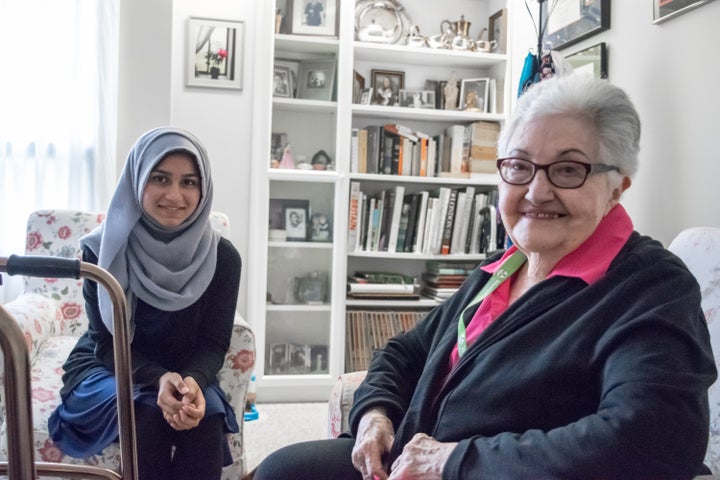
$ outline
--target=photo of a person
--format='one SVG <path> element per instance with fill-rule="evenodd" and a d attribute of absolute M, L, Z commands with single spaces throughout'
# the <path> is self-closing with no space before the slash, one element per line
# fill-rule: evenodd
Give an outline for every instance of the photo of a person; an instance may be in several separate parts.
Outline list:
<path fill-rule="evenodd" d="M 304 11 L 305 15 L 305 23 L 309 26 L 319 26 L 323 25 L 324 11 L 324 6 L 322 1 L 318 0 L 311 0 L 306 3 Z"/>
<path fill-rule="evenodd" d="M 309 73 L 307 83 L 307 88 L 324 88 L 326 84 L 326 77 L 324 72 L 320 70 L 314 70 Z"/>
<path fill-rule="evenodd" d="M 288 240 L 299 241 L 304 241 L 307 237 L 307 221 L 305 208 L 286 208 L 285 213 L 285 228 Z"/>
<path fill-rule="evenodd" d="M 284 70 L 278 69 L 276 68 L 274 72 L 273 83 L 273 92 L 274 96 L 279 96 L 286 97 L 290 96 L 290 91 L 289 72 Z"/>

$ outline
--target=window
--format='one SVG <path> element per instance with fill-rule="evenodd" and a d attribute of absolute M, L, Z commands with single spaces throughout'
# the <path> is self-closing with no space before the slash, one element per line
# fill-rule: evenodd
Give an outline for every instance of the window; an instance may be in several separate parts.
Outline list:
<path fill-rule="evenodd" d="M 104 209 L 114 182 L 114 170 L 117 90 L 118 0 L 0 0 L 0 60 L 2 64 L 0 79 L 0 204 L 0 256 L 24 252 L 25 222 L 30 211 L 43 208 Z M 0 287 L 0 300 L 7 301 L 18 292 L 16 281 L 15 285 Z"/>

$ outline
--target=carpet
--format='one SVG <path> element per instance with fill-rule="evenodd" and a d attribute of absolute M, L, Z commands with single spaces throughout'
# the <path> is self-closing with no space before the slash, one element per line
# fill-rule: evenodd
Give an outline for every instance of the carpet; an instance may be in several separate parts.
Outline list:
<path fill-rule="evenodd" d="M 255 404 L 260 418 L 244 423 L 244 438 L 248 472 L 256 467 L 267 455 L 284 446 L 302 441 L 323 439 L 327 437 L 327 402 L 319 403 L 277 403 Z"/>

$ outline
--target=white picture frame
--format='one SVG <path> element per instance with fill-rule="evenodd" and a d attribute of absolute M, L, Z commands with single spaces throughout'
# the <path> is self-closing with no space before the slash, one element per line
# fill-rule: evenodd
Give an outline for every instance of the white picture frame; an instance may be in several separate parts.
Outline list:
<path fill-rule="evenodd" d="M 244 22 L 231 20 L 220 20 L 188 17 L 187 25 L 186 87 L 203 87 L 242 90 L 243 68 L 244 28 Z"/>
<path fill-rule="evenodd" d="M 459 100 L 461 110 L 484 112 L 488 112 L 489 89 L 490 77 L 481 77 L 483 78 L 462 79 Z M 472 98 L 475 99 L 473 104 Z"/>
<path fill-rule="evenodd" d="M 331 101 L 333 96 L 335 76 L 335 61 L 303 61 L 300 66 L 299 83 L 297 90 L 297 97 L 303 99 Z"/>

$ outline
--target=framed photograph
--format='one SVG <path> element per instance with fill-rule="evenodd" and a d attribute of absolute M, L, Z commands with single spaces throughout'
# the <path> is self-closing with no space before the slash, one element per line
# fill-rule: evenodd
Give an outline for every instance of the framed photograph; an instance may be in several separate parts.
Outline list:
<path fill-rule="evenodd" d="M 291 91 L 290 98 L 296 98 L 297 96 L 299 73 L 301 63 L 299 60 L 285 59 L 275 59 L 274 64 L 275 67 L 281 67 L 289 69 L 290 73 Z"/>
<path fill-rule="evenodd" d="M 544 45 L 548 43 L 552 45 L 552 49 L 558 50 L 572 45 L 595 34 L 610 28 L 610 0 L 557 0 L 557 2 L 542 2 L 542 7 L 545 11 L 543 17 L 548 19 L 547 27 L 543 40 Z M 547 17 L 547 3 L 554 5 L 551 16 Z"/>
<path fill-rule="evenodd" d="M 240 21 L 232 21 L 195 18 L 189 18 L 187 24 L 187 53 L 186 86 L 193 87 L 207 87 L 233 89 L 242 90 L 242 77 L 243 41 L 244 23 Z"/>
<path fill-rule="evenodd" d="M 490 78 L 484 78 L 464 79 L 461 81 L 460 96 L 460 109 L 470 111 L 487 112 L 488 104 L 488 95 Z"/>
<path fill-rule="evenodd" d="M 374 92 L 374 99 L 373 104 L 389 106 L 395 106 L 399 105 L 399 94 L 400 90 L 404 89 L 404 72 L 374 69 L 371 72 L 371 86 Z"/>
<path fill-rule="evenodd" d="M 566 58 L 573 68 L 574 72 L 580 72 L 589 74 L 596 78 L 601 79 L 608 78 L 607 63 L 606 44 L 602 42 L 584 49 L 569 55 Z"/>
<path fill-rule="evenodd" d="M 298 98 L 306 99 L 331 101 L 332 99 L 335 72 L 335 61 L 302 61 L 300 68 L 300 83 L 298 89 Z"/>
<path fill-rule="evenodd" d="M 285 97 L 292 98 L 292 94 L 293 90 L 291 72 L 289 67 L 275 64 L 274 68 L 273 87 L 273 97 Z"/>
<path fill-rule="evenodd" d="M 365 88 L 365 78 L 356 71 L 353 71 L 353 103 L 360 104 L 360 97 L 362 92 Z"/>
<path fill-rule="evenodd" d="M 652 0 L 653 4 L 653 24 L 658 24 L 682 14 L 693 9 L 708 3 L 713 0 Z"/>
<path fill-rule="evenodd" d="M 415 108 L 434 109 L 435 107 L 435 91 L 430 90 L 410 91 L 403 89 L 399 91 L 399 105 L 403 107 Z"/>
<path fill-rule="evenodd" d="M 332 228 L 330 216 L 329 214 L 322 212 L 316 212 L 311 215 L 310 222 L 310 241 L 319 242 L 332 242 Z"/>
<path fill-rule="evenodd" d="M 360 99 L 358 103 L 362 105 L 369 105 L 372 103 L 373 97 L 373 88 L 366 88 L 361 91 Z"/>
<path fill-rule="evenodd" d="M 491 47 L 491 51 L 503 54 L 507 52 L 507 19 L 508 17 L 506 8 L 501 10 L 492 15 L 489 19 L 489 41 L 491 46 L 495 42 L 495 48 Z"/>
<path fill-rule="evenodd" d="M 287 0 L 289 9 L 291 33 L 297 35 L 337 36 L 337 31 L 339 8 L 338 9 L 339 0 Z"/>
<path fill-rule="evenodd" d="M 309 232 L 309 200 L 284 200 L 282 204 L 284 225 L 287 241 L 307 241 Z"/>

